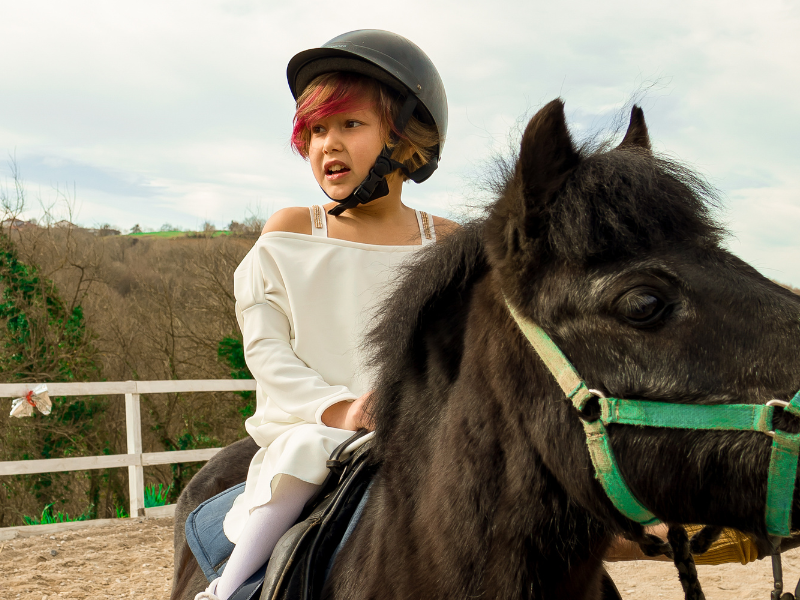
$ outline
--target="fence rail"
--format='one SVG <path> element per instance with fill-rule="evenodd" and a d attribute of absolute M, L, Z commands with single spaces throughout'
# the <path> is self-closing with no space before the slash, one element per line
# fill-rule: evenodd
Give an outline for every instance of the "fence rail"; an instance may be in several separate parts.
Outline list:
<path fill-rule="evenodd" d="M 161 393 L 227 391 L 251 391 L 256 389 L 256 380 L 170 380 L 164 381 L 86 382 L 72 383 L 47 383 L 50 397 L 94 395 L 124 395 L 126 411 L 127 454 L 36 460 L 10 461 L 0 462 L 0 476 L 49 472 L 59 472 L 124 467 L 129 470 L 130 518 L 145 517 L 143 468 L 147 466 L 209 460 L 222 448 L 217 448 L 164 452 L 142 452 L 140 395 Z M 25 396 L 36 384 L 0 384 L 0 398 L 11 398 Z"/>

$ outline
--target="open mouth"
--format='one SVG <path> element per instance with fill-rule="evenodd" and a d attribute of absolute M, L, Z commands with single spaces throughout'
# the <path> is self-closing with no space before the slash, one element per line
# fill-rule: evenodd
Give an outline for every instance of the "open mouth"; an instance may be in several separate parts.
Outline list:
<path fill-rule="evenodd" d="M 329 179 L 334 179 L 345 175 L 350 172 L 349 168 L 342 164 L 334 164 L 325 170 L 326 177 Z"/>

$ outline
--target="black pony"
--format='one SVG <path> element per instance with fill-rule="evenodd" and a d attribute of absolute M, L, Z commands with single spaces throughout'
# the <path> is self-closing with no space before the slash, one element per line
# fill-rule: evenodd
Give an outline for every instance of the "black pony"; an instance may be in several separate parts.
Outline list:
<path fill-rule="evenodd" d="M 763 403 L 774 398 L 787 400 L 800 386 L 800 298 L 774 284 L 719 246 L 723 232 L 710 216 L 708 189 L 691 172 L 652 154 L 642 112 L 634 107 L 629 129 L 620 147 L 592 152 L 575 148 L 567 129 L 561 101 L 553 101 L 537 113 L 525 129 L 518 158 L 507 166 L 488 216 L 463 228 L 426 252 L 406 271 L 370 338 L 379 375 L 372 412 L 377 431 L 373 459 L 381 464 L 361 521 L 334 565 L 325 594 L 331 599 L 430 600 L 561 598 L 573 600 L 600 598 L 603 555 L 616 535 L 640 536 L 642 527 L 617 512 L 595 479 L 580 418 L 510 316 L 504 297 L 554 339 L 591 387 L 616 397 L 680 403 Z M 608 432 L 622 472 L 635 496 L 663 521 L 728 526 L 765 538 L 765 502 L 770 439 L 761 433 L 684 431 L 611 425 Z M 777 424 L 792 432 L 800 428 L 781 412 Z M 196 490 L 206 482 L 199 472 Z"/>

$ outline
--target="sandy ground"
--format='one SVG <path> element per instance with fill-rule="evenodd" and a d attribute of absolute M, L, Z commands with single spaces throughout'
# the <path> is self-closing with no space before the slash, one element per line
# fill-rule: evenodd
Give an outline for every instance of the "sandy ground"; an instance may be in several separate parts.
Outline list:
<path fill-rule="evenodd" d="M 716 566 L 697 566 L 698 576 L 707 600 L 769 600 L 773 585 L 771 559 L 765 559 L 744 565 L 738 564 L 728 564 Z M 683 600 L 684 596 L 680 584 L 675 567 L 670 562 L 640 561 L 607 563 L 607 567 L 624 600 L 644 600 L 648 599 Z M 782 560 L 785 590 L 793 593 L 800 577 L 800 548 L 784 553 Z"/>
<path fill-rule="evenodd" d="M 172 578 L 172 518 L 127 520 L 108 526 L 11 540 L 0 543 L 0 600 L 32 600 L 130 598 L 137 600 L 164 600 L 168 599 Z M 768 600 L 772 586 L 770 561 L 766 560 L 745 565 L 699 566 L 698 573 L 708 600 Z M 670 563 L 642 562 L 609 563 L 608 567 L 625 600 L 643 600 L 647 599 L 682 600 L 683 596 L 674 567 Z M 788 589 L 792 592 L 800 573 L 800 548 L 786 554 L 784 558 L 784 571 Z"/>
<path fill-rule="evenodd" d="M 0 543 L 0 600 L 36 600 L 129 598 L 137 600 L 167 600 L 171 588 L 173 563 L 173 518 L 124 520 L 110 526 L 75 530 L 56 534 L 14 539 Z"/>

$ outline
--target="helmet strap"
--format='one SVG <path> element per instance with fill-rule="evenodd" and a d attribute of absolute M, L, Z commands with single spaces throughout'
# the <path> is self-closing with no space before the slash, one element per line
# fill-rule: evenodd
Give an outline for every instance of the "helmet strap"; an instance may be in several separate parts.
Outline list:
<path fill-rule="evenodd" d="M 389 194 L 389 187 L 385 177 L 398 168 L 405 170 L 405 166 L 401 163 L 390 158 L 392 149 L 385 145 L 382 151 L 367 176 L 354 190 L 348 197 L 340 200 L 333 199 L 339 204 L 327 212 L 333 216 L 337 216 L 346 210 L 385 196 Z"/>
<path fill-rule="evenodd" d="M 341 200 L 330 198 L 339 204 L 327 212 L 331 215 L 336 217 L 346 210 L 385 196 L 389 193 L 388 183 L 385 178 L 388 174 L 400 168 L 409 178 L 416 181 L 413 175 L 421 169 L 410 173 L 405 165 L 391 158 L 392 151 L 387 144 L 378 156 L 375 163 L 364 180 L 357 186 L 349 196 Z M 394 124 L 394 129 L 399 132 L 403 132 L 417 104 L 416 96 L 408 95 L 405 99 Z"/>

